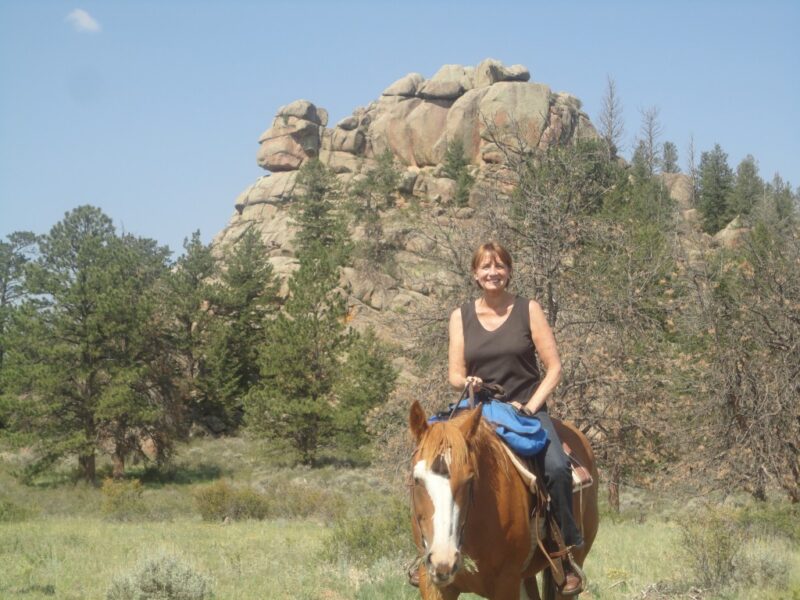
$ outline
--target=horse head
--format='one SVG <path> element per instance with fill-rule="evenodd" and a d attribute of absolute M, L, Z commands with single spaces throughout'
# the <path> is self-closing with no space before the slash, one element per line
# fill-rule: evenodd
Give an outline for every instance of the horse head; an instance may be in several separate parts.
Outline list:
<path fill-rule="evenodd" d="M 477 464 L 469 446 L 481 423 L 481 411 L 480 407 L 452 420 L 428 424 L 425 412 L 416 400 L 411 407 L 409 425 L 417 445 L 412 462 L 413 472 L 412 507 L 417 540 L 424 552 L 423 559 L 431 581 L 438 586 L 445 586 L 452 582 L 463 561 L 461 549 L 463 531 L 471 501 L 472 482 L 477 472 Z"/>

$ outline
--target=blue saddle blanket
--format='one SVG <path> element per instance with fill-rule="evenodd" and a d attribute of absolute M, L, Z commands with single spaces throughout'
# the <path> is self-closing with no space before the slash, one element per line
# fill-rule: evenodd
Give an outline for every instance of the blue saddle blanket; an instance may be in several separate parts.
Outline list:
<path fill-rule="evenodd" d="M 548 442 L 547 434 L 537 418 L 528 416 L 518 412 L 511 404 L 492 400 L 482 404 L 482 415 L 485 420 L 495 426 L 495 432 L 512 450 L 521 456 L 527 457 L 536 455 L 545 448 Z M 467 399 L 460 401 L 457 406 L 450 405 L 448 412 L 433 415 L 427 420 L 432 423 L 447 420 L 454 409 L 470 408 Z"/>

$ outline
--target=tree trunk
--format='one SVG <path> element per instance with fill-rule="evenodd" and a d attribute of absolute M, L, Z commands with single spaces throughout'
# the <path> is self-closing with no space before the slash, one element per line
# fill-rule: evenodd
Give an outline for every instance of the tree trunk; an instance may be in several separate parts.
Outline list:
<path fill-rule="evenodd" d="M 79 455 L 78 459 L 79 463 L 79 469 L 81 474 L 81 478 L 88 483 L 94 484 L 96 481 L 96 469 L 95 456 L 94 452 L 87 454 Z"/>
<path fill-rule="evenodd" d="M 112 455 L 112 476 L 114 480 L 121 480 L 124 476 L 124 471 L 125 467 L 124 462 L 124 454 L 120 449 L 116 449 Z"/>
<path fill-rule="evenodd" d="M 620 511 L 619 486 L 619 481 L 621 473 L 621 468 L 616 464 L 612 466 L 609 480 L 607 485 L 609 506 L 617 515 Z"/>

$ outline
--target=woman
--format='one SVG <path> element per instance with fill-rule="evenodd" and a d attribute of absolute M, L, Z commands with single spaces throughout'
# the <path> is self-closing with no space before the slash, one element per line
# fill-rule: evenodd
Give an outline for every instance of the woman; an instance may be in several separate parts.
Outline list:
<path fill-rule="evenodd" d="M 507 250 L 498 243 L 490 242 L 477 247 L 472 260 L 472 275 L 482 294 L 477 300 L 467 302 L 451 314 L 449 325 L 449 383 L 461 392 L 471 382 L 477 393 L 484 384 L 499 384 L 506 392 L 508 401 L 516 408 L 539 419 L 549 438 L 543 459 L 545 483 L 551 498 L 555 518 L 562 531 L 566 546 L 581 546 L 583 540 L 572 515 L 572 480 L 569 462 L 547 411 L 546 401 L 561 379 L 561 364 L 553 333 L 538 302 L 513 295 L 507 290 L 512 272 L 512 260 Z M 568 569 L 562 594 L 571 594 L 580 589 L 583 583 L 577 574 Z M 536 359 L 537 352 L 546 374 L 541 378 Z"/>

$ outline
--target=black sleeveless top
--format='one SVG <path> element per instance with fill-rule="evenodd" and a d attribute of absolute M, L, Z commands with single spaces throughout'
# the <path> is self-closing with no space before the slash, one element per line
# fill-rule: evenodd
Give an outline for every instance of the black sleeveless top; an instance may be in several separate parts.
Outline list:
<path fill-rule="evenodd" d="M 506 401 L 517 401 L 523 404 L 529 401 L 540 382 L 540 375 L 530 328 L 529 300 L 521 297 L 516 297 L 512 309 L 505 322 L 493 331 L 487 331 L 479 321 L 476 313 L 474 301 L 469 301 L 461 307 L 461 311 L 464 340 L 464 354 L 468 376 L 479 376 L 485 383 L 500 384 L 506 392 Z"/>

